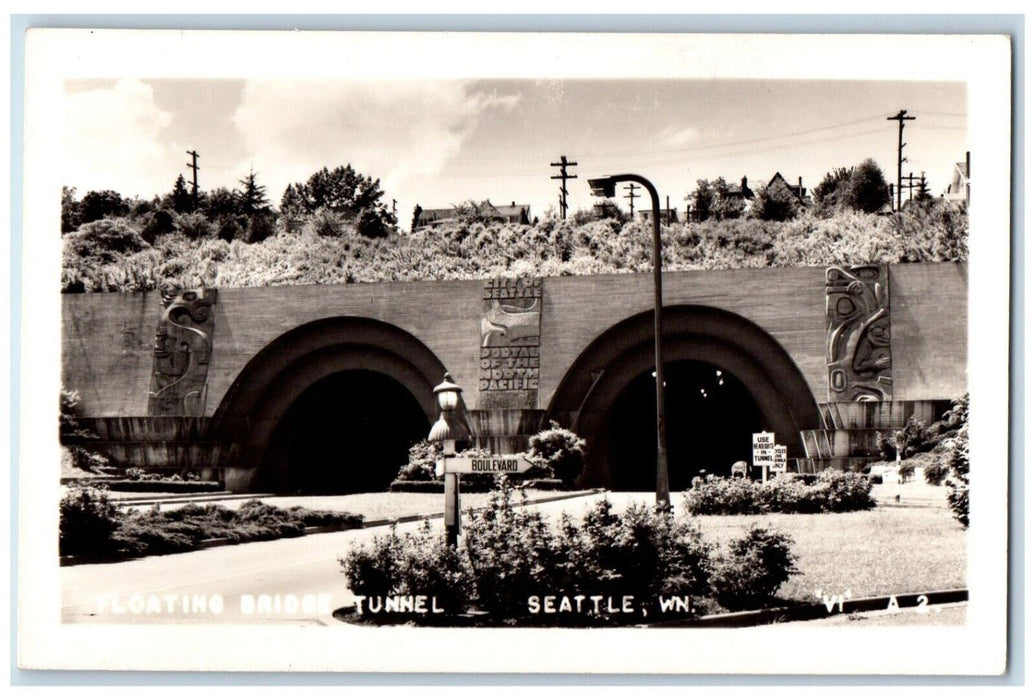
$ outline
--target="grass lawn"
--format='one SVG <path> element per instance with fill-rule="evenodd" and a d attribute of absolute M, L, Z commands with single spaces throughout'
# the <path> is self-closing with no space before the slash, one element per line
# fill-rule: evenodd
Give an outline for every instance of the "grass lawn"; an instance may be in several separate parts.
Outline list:
<path fill-rule="evenodd" d="M 752 516 L 700 516 L 698 520 L 704 537 L 718 542 L 737 537 L 752 523 L 766 524 L 793 537 L 799 575 L 794 576 L 778 591 L 781 598 L 815 602 L 817 589 L 829 595 L 851 591 L 851 597 L 966 587 L 966 531 L 954 520 L 947 507 L 888 507 L 853 513 L 802 515 L 779 514 Z"/>

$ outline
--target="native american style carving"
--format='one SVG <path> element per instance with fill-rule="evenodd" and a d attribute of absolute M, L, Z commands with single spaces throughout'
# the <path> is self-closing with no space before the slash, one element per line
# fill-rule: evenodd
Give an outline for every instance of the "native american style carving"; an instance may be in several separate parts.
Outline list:
<path fill-rule="evenodd" d="M 890 305 L 887 266 L 869 265 L 847 268 L 831 267 L 826 270 L 826 291 L 828 394 L 829 401 L 886 401 L 892 398 Z"/>
<path fill-rule="evenodd" d="M 153 368 L 149 396 L 148 415 L 175 416 L 204 416 L 207 388 L 207 374 L 211 355 L 214 326 L 213 307 L 216 301 L 216 289 L 178 290 L 162 293 L 163 312 L 159 323 L 153 348 Z"/>

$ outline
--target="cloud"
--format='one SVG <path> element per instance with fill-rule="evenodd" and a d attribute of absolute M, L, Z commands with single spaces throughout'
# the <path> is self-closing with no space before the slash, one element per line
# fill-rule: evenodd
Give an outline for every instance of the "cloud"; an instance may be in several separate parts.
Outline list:
<path fill-rule="evenodd" d="M 173 178 L 169 176 L 171 164 L 180 160 L 176 153 L 181 150 L 164 135 L 173 118 L 172 114 L 159 108 L 155 102 L 152 87 L 139 80 L 119 80 L 114 86 L 80 91 L 66 96 L 64 102 L 63 160 L 62 164 L 64 183 L 78 188 L 80 197 L 88 190 L 113 189 L 126 196 L 139 195 L 145 197 L 169 189 Z"/>
<path fill-rule="evenodd" d="M 693 127 L 686 127 L 681 129 L 671 126 L 667 126 L 656 134 L 656 139 L 661 145 L 669 147 L 676 147 L 685 146 L 700 139 L 700 132 Z"/>
<path fill-rule="evenodd" d="M 494 109 L 510 110 L 516 105 L 520 97 L 475 90 L 464 82 L 378 82 L 252 81 L 245 84 L 240 105 L 232 116 L 255 167 L 270 184 L 270 199 L 277 203 L 286 183 L 306 180 L 317 169 L 350 163 L 361 173 L 382 180 L 382 185 L 390 187 L 440 173 L 448 160 L 459 153 L 465 141 L 473 134 L 483 115 Z"/>

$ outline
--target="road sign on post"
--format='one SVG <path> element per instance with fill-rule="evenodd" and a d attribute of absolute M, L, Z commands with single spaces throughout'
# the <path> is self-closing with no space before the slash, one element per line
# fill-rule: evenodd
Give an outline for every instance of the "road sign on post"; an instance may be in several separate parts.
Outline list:
<path fill-rule="evenodd" d="M 752 433 L 752 447 L 753 465 L 762 467 L 762 477 L 763 483 L 767 481 L 768 477 L 768 471 L 774 467 L 775 434 L 770 432 Z"/>
<path fill-rule="evenodd" d="M 436 475 L 441 476 L 448 474 L 513 474 L 522 473 L 532 468 L 533 464 L 523 455 L 491 455 L 486 457 L 453 457 L 446 459 L 440 459 L 436 464 Z"/>
<path fill-rule="evenodd" d="M 787 447 L 783 445 L 774 445 L 774 459 L 773 472 L 786 472 L 787 468 Z"/>

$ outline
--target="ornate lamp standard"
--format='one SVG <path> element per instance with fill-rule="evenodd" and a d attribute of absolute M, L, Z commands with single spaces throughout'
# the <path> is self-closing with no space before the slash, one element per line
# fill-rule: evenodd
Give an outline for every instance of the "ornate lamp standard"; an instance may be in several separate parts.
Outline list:
<path fill-rule="evenodd" d="M 453 382 L 450 374 L 446 371 L 443 382 L 433 388 L 440 412 L 439 417 L 430 430 L 428 437 L 429 442 L 440 442 L 443 446 L 441 469 L 443 471 L 445 500 L 444 521 L 447 545 L 456 547 L 460 527 L 459 518 L 458 474 L 445 471 L 445 460 L 456 455 L 456 442 L 470 439 L 470 430 L 457 410 L 462 392 L 462 388 Z"/>
<path fill-rule="evenodd" d="M 652 183 L 644 177 L 633 174 L 623 174 L 588 180 L 593 196 L 614 197 L 617 182 L 634 182 L 644 187 L 650 195 L 652 206 L 653 230 L 653 263 L 654 309 L 656 403 L 657 427 L 656 501 L 656 509 L 667 511 L 671 509 L 665 432 L 664 385 L 662 349 L 662 320 L 661 316 L 662 298 L 660 216 L 660 203 L 658 194 Z"/>

